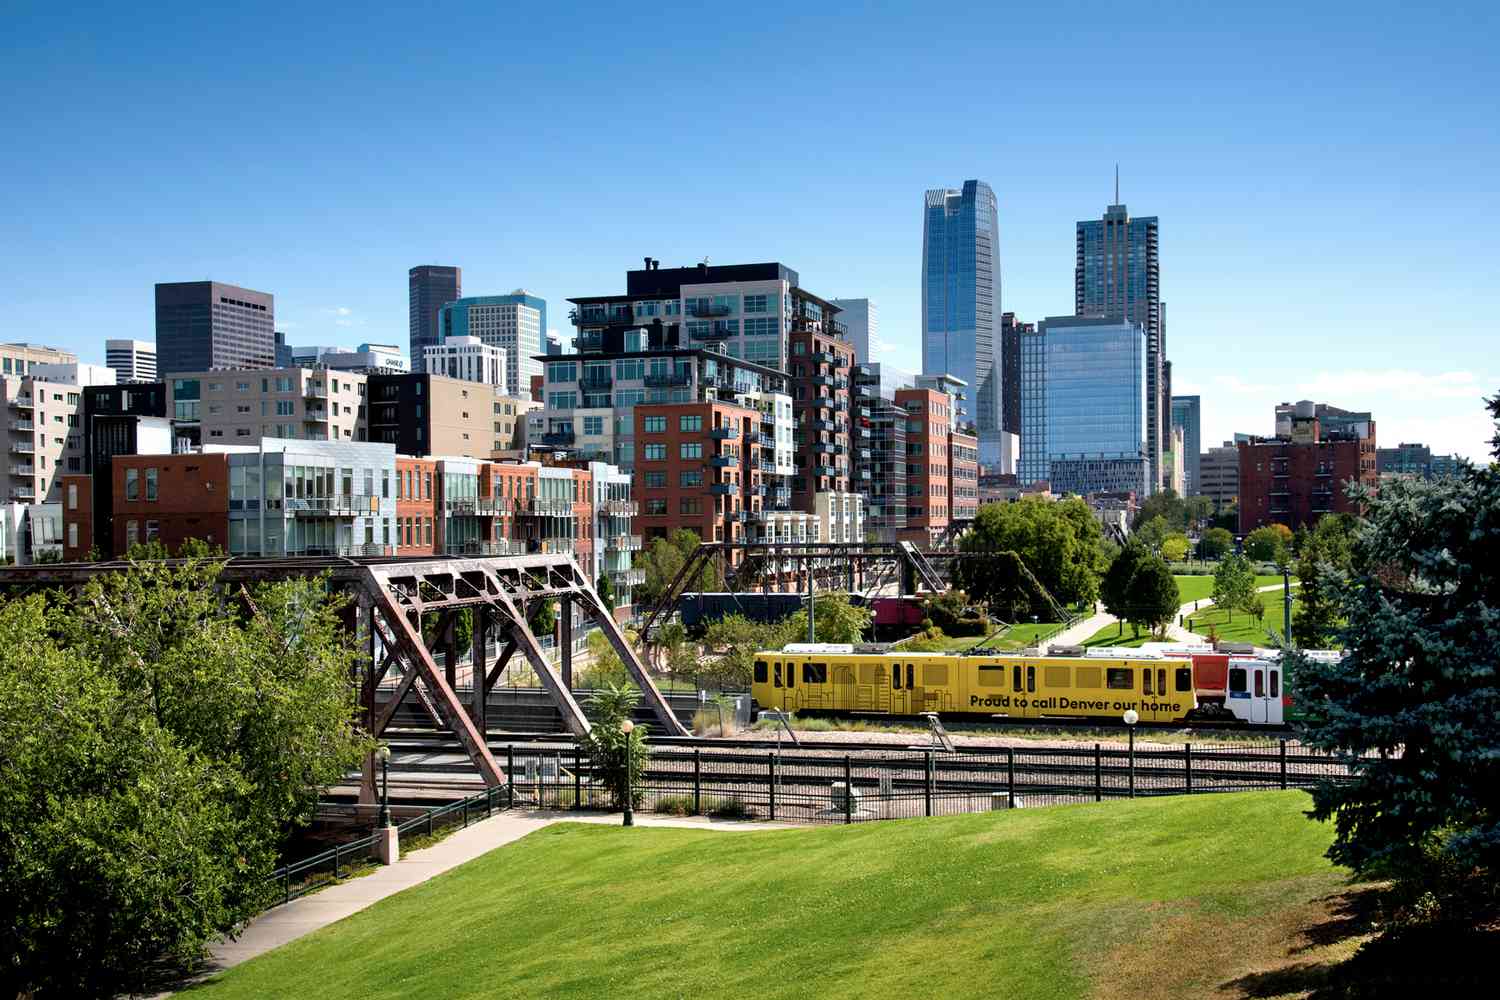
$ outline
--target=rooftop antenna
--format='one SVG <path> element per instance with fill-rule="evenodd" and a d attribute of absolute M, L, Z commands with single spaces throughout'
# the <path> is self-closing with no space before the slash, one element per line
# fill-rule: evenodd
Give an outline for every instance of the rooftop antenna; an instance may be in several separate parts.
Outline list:
<path fill-rule="evenodd" d="M 1119 165 L 1117 161 L 1115 168 L 1115 195 L 1114 204 L 1118 205 L 1120 203 L 1119 188 Z"/>

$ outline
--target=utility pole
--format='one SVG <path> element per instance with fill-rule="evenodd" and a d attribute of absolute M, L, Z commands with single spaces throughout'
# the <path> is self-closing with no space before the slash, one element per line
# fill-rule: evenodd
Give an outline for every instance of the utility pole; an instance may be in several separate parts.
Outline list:
<path fill-rule="evenodd" d="M 815 643 L 815 592 L 813 562 L 810 554 L 807 561 L 807 573 L 808 587 L 807 591 L 808 603 L 808 643 Z"/>
<path fill-rule="evenodd" d="M 1288 646 L 1292 646 L 1291 618 L 1292 614 L 1292 597 L 1290 590 L 1289 567 L 1283 565 L 1284 591 L 1284 618 L 1285 640 Z"/>

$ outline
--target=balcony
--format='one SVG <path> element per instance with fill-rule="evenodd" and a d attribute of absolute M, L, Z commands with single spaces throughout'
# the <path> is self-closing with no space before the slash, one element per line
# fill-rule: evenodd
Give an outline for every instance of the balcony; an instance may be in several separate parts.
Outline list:
<path fill-rule="evenodd" d="M 475 516 L 478 512 L 478 497 L 455 497 L 445 499 L 443 505 L 446 512 L 449 516 Z"/>
<path fill-rule="evenodd" d="M 35 453 L 35 449 L 34 444 L 30 441 L 13 441 L 10 445 L 10 450 L 14 453 L 31 455 Z"/>
<path fill-rule="evenodd" d="M 831 352 L 821 351 L 814 351 L 809 356 L 810 360 L 816 363 L 824 363 L 833 365 L 837 365 L 840 359 L 837 355 Z"/>
<path fill-rule="evenodd" d="M 503 539 L 499 540 L 478 540 L 452 543 L 445 546 L 444 553 L 451 556 L 475 556 L 490 557 L 520 555 L 526 554 L 527 548 L 525 541 Z"/>
<path fill-rule="evenodd" d="M 476 515 L 489 516 L 508 514 L 512 511 L 512 499 L 504 496 L 478 496 L 472 500 Z"/>
<path fill-rule="evenodd" d="M 824 441 L 814 441 L 811 446 L 811 450 L 816 453 L 834 454 L 836 446 L 834 442 Z"/>
<path fill-rule="evenodd" d="M 632 552 L 641 550 L 643 544 L 641 535 L 608 535 L 605 540 L 606 549 L 613 551 L 627 551 Z"/>
<path fill-rule="evenodd" d="M 644 384 L 648 387 L 679 387 L 691 384 L 691 375 L 685 372 L 673 372 L 671 373 L 653 373 L 645 375 Z"/>
<path fill-rule="evenodd" d="M 817 465 L 814 470 L 816 475 L 827 477 L 836 477 L 840 474 L 836 467 L 825 465 Z"/>
<path fill-rule="evenodd" d="M 394 554 L 392 546 L 379 543 L 349 543 L 326 550 L 328 554 L 347 557 L 387 557 Z M 305 554 L 325 554 L 321 552 L 315 553 L 309 549 Z"/>
<path fill-rule="evenodd" d="M 739 429 L 727 426 L 718 426 L 710 429 L 709 433 L 709 437 L 714 440 L 733 440 L 739 438 Z"/>
<path fill-rule="evenodd" d="M 714 455 L 709 460 L 709 466 L 716 468 L 725 468 L 736 467 L 739 463 L 738 457 L 725 455 Z"/>
<path fill-rule="evenodd" d="M 813 385 L 825 387 L 831 387 L 834 383 L 834 378 L 829 375 L 816 374 L 810 377 Z"/>
<path fill-rule="evenodd" d="M 32 420 L 13 420 L 9 422 L 9 427 L 12 432 L 23 433 L 29 433 L 35 431 L 35 426 Z"/>
<path fill-rule="evenodd" d="M 776 474 L 776 466 L 774 462 L 762 460 L 759 464 L 759 469 L 762 473 L 769 474 Z"/>
<path fill-rule="evenodd" d="M 309 408 L 305 411 L 304 418 L 304 422 L 313 423 L 326 423 L 328 420 L 328 414 L 326 410 L 321 408 Z"/>
<path fill-rule="evenodd" d="M 328 397 L 328 390 L 326 382 L 321 384 L 311 382 L 304 383 L 304 396 L 308 398 L 325 399 Z"/>
<path fill-rule="evenodd" d="M 10 406 L 18 408 L 33 408 L 33 397 L 30 395 L 19 395 L 8 401 Z"/>
<path fill-rule="evenodd" d="M 845 390 L 849 388 L 849 383 L 848 379 L 841 377 L 836 377 L 833 381 L 834 390 Z"/>
<path fill-rule="evenodd" d="M 347 496 L 304 498 L 286 498 L 283 502 L 285 510 L 302 517 L 351 517 L 378 513 L 380 509 L 380 497 L 368 495 L 349 495 Z"/>
<path fill-rule="evenodd" d="M 711 318 L 724 317 L 730 315 L 732 311 L 729 306 L 709 303 L 696 303 L 689 306 L 687 310 L 688 314 L 695 318 Z"/>
<path fill-rule="evenodd" d="M 523 498 L 517 498 L 515 502 L 517 514 L 537 516 L 570 516 L 573 512 L 573 506 L 572 501 L 564 498 L 548 497 L 534 497 L 529 499 Z"/>
<path fill-rule="evenodd" d="M 569 314 L 570 321 L 576 326 L 629 326 L 635 323 L 633 311 L 627 307 L 614 309 L 596 308 L 572 309 Z"/>
<path fill-rule="evenodd" d="M 710 485 L 709 489 L 710 495 L 723 496 L 728 496 L 732 495 L 736 492 L 736 488 L 733 484 L 723 483 L 715 483 Z"/>
<path fill-rule="evenodd" d="M 590 372 L 580 379 L 579 384 L 582 391 L 608 390 L 612 387 L 613 379 L 609 372 Z"/>
<path fill-rule="evenodd" d="M 576 439 L 574 430 L 544 432 L 541 443 L 545 446 L 571 446 Z"/>
<path fill-rule="evenodd" d="M 639 515 L 639 505 L 637 501 L 626 499 L 609 499 L 603 503 L 603 512 L 609 516 L 633 517 Z"/>
<path fill-rule="evenodd" d="M 835 405 L 835 401 L 831 396 L 823 395 L 819 395 L 813 399 L 812 404 L 820 408 L 832 409 Z"/>
<path fill-rule="evenodd" d="M 607 571 L 610 578 L 617 586 L 639 586 L 644 584 L 646 579 L 645 570 L 633 569 L 628 570 L 611 570 Z"/>
<path fill-rule="evenodd" d="M 10 499 L 31 500 L 35 499 L 35 490 L 30 486 L 13 486 L 10 491 Z"/>

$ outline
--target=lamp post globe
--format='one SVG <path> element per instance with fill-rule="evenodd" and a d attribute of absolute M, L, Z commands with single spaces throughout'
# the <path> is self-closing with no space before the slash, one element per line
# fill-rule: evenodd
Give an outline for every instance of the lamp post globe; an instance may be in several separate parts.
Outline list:
<path fill-rule="evenodd" d="M 391 754 L 389 744 L 382 743 L 376 751 L 381 763 L 381 796 L 377 826 L 381 828 L 391 826 L 388 798 L 388 764 Z"/>
<path fill-rule="evenodd" d="M 1139 715 L 1137 711 L 1133 709 L 1127 709 L 1123 715 L 1123 720 L 1126 725 L 1132 727 L 1138 723 L 1139 719 Z"/>
<path fill-rule="evenodd" d="M 632 737 L 635 726 L 632 720 L 628 718 L 621 722 L 620 729 L 625 738 L 624 747 L 626 779 L 624 787 L 623 802 L 623 816 L 622 825 L 626 827 L 633 827 L 633 798 Z"/>
<path fill-rule="evenodd" d="M 1135 764 L 1134 729 L 1139 720 L 1139 713 L 1133 709 L 1127 709 L 1123 714 L 1123 721 L 1127 725 L 1129 738 L 1128 778 L 1130 799 L 1135 797 Z"/>

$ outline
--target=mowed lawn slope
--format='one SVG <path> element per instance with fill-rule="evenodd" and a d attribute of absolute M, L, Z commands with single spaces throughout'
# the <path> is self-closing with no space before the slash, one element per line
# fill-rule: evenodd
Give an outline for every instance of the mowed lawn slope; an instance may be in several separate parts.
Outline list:
<path fill-rule="evenodd" d="M 195 998 L 760 997 L 881 998 L 962 997 L 1190 997 L 1238 994 L 1234 981 L 1286 956 L 1285 938 L 1344 883 L 1322 856 L 1330 832 L 1302 816 L 1309 800 L 1300 792 L 1272 792 L 1168 798 L 800 830 L 741 833 L 568 824 L 552 826 L 238 968 L 188 994 Z"/>

